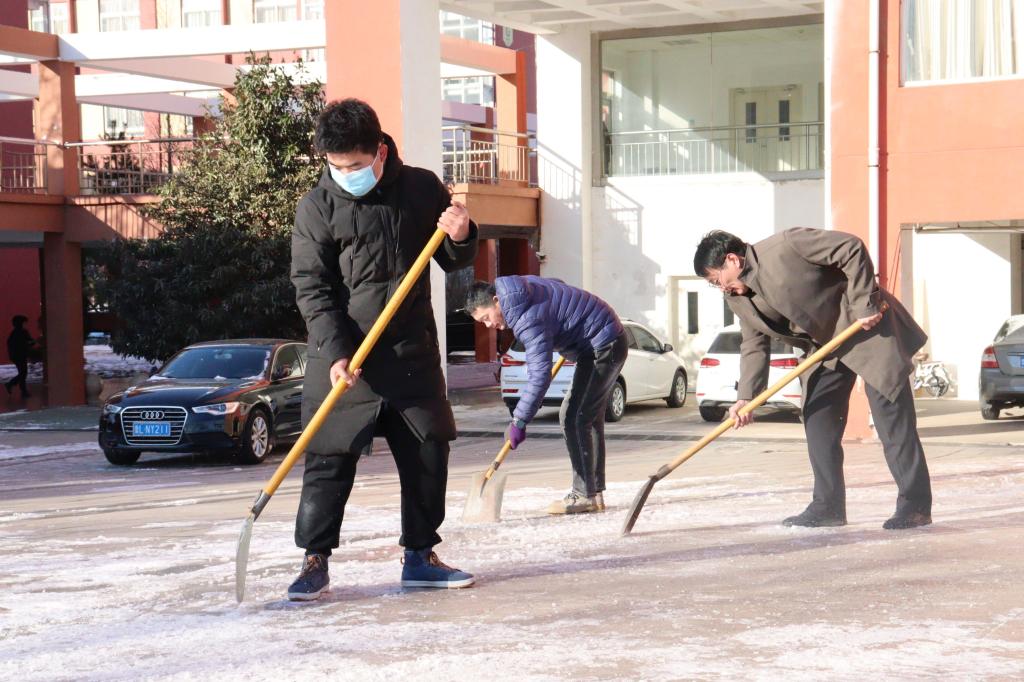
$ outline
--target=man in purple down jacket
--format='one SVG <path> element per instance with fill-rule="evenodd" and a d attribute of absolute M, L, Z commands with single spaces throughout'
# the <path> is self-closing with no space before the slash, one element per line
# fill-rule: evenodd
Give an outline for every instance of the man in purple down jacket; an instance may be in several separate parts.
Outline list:
<path fill-rule="evenodd" d="M 604 510 L 605 463 L 604 414 L 610 394 L 627 357 L 628 345 L 622 324 L 612 308 L 595 295 L 557 280 L 531 276 L 507 276 L 497 278 L 495 285 L 477 281 L 468 293 L 466 309 L 473 318 L 489 328 L 510 329 L 525 348 L 529 383 L 521 394 L 508 430 L 508 437 L 514 449 L 526 439 L 526 426 L 535 416 L 551 383 L 552 352 L 557 351 L 576 363 L 572 385 L 561 406 L 560 419 L 573 471 L 572 489 L 564 498 L 547 507 L 548 514 L 565 514 L 595 512 Z"/>

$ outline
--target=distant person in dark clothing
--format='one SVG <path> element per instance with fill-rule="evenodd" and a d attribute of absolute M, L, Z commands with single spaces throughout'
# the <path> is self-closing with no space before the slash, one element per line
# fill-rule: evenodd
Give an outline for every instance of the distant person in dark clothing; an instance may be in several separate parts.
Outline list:
<path fill-rule="evenodd" d="M 7 339 L 7 346 L 8 354 L 18 373 L 16 377 L 12 379 L 5 384 L 8 394 L 11 394 L 15 385 L 19 386 L 23 399 L 30 396 L 26 385 L 28 372 L 27 368 L 30 349 L 36 344 L 24 326 L 29 319 L 23 315 L 17 315 L 12 318 L 13 329 Z"/>

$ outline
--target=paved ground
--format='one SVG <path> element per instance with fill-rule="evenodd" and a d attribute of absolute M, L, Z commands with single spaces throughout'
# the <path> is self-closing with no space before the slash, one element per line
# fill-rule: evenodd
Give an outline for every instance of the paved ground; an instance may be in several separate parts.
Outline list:
<path fill-rule="evenodd" d="M 0 679 L 43 680 L 156 679 L 388 679 L 426 674 L 439 679 L 510 678 L 536 680 L 597 679 L 1021 679 L 1024 675 L 1024 499 L 1024 451 L 1004 444 L 1019 437 L 1020 419 L 996 422 L 1002 445 L 968 442 L 979 434 L 964 410 L 923 416 L 936 497 L 934 526 L 895 534 L 879 527 L 893 507 L 895 492 L 877 444 L 851 444 L 847 449 L 850 526 L 836 529 L 786 529 L 777 521 L 806 504 L 810 480 L 799 424 L 780 414 L 713 445 L 656 486 L 632 537 L 618 537 L 625 512 L 642 480 L 686 445 L 684 441 L 626 438 L 632 428 L 665 431 L 676 423 L 675 439 L 708 428 L 689 410 L 653 406 L 628 412 L 611 444 L 607 514 L 565 518 L 548 518 L 539 511 L 567 487 L 568 464 L 559 440 L 537 436 L 554 428 L 553 410 L 545 411 L 525 446 L 504 467 L 510 475 L 501 524 L 464 524 L 459 518 L 471 475 L 485 467 L 499 445 L 494 437 L 463 437 L 454 445 L 442 558 L 479 576 L 476 588 L 442 593 L 399 589 L 397 484 L 392 461 L 383 450 L 362 461 L 339 551 L 332 561 L 333 593 L 319 604 L 296 606 L 281 599 L 300 562 L 290 537 L 301 472 L 293 471 L 258 522 L 252 546 L 248 601 L 236 607 L 233 592 L 234 548 L 241 520 L 272 466 L 239 467 L 228 461 L 176 456 L 146 457 L 134 468 L 112 468 L 96 449 L 92 432 L 0 432 Z M 485 432 L 504 423 L 501 408 L 459 406 L 460 424 Z"/>

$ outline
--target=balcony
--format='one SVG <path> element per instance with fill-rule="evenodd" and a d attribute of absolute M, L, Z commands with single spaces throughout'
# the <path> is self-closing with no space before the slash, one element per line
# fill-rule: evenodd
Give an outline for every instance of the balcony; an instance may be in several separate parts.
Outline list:
<path fill-rule="evenodd" d="M 753 172 L 767 174 L 821 171 L 824 167 L 824 125 L 821 121 L 795 123 L 622 132 L 610 133 L 605 138 L 605 175 L 612 177 L 652 176 Z"/>
<path fill-rule="evenodd" d="M 183 154 L 191 150 L 195 142 L 194 138 L 165 138 L 149 140 L 118 140 L 69 143 L 64 146 L 75 151 L 78 169 L 80 194 L 84 196 L 130 194 L 152 194 L 156 188 L 165 183 L 183 164 Z"/>
<path fill-rule="evenodd" d="M 0 137 L 0 192 L 13 193 L 46 193 L 48 187 L 47 168 L 47 146 L 57 146 L 50 143 L 28 139 L 9 137 Z"/>
<path fill-rule="evenodd" d="M 151 236 L 155 228 L 136 213 L 136 205 L 153 201 L 155 190 L 181 169 L 195 143 L 195 138 L 172 138 L 145 140 L 103 140 L 60 144 L 46 141 L 0 137 L 0 192 L 23 196 L 15 202 L 54 200 L 54 184 L 49 182 L 47 156 L 57 150 L 64 154 L 64 163 L 75 163 L 79 189 L 67 202 L 92 214 L 88 235 L 100 238 L 105 234 L 98 225 L 106 220 L 123 236 Z M 536 145 L 534 136 L 469 126 L 447 126 L 442 129 L 441 167 L 443 179 L 469 208 L 476 221 L 489 233 L 494 226 L 507 230 L 536 229 L 539 224 Z M 108 220 L 111 210 L 126 216 Z M 23 195 L 41 195 L 35 200 Z"/>

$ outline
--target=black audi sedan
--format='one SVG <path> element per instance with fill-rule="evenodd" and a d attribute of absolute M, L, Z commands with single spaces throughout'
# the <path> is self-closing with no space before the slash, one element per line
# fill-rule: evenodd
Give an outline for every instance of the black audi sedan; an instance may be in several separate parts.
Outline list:
<path fill-rule="evenodd" d="M 219 451 L 234 452 L 242 463 L 255 464 L 262 462 L 278 442 L 296 440 L 301 430 L 301 402 L 307 344 L 292 341 L 269 339 L 245 339 L 199 343 L 181 350 L 147 380 L 110 397 L 103 406 L 99 426 L 99 444 L 109 462 L 118 465 L 133 465 L 143 452 L 185 453 Z"/>

